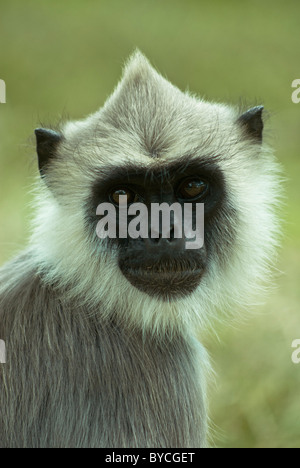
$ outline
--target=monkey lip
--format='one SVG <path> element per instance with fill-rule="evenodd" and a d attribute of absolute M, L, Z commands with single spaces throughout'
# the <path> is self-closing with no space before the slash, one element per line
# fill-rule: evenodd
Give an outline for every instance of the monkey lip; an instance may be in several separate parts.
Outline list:
<path fill-rule="evenodd" d="M 155 267 L 148 266 L 150 267 L 131 268 L 127 268 L 126 271 L 127 274 L 135 276 L 148 277 L 152 279 L 156 277 L 160 279 L 160 280 L 164 278 L 169 279 L 175 278 L 180 276 L 181 277 L 197 275 L 201 275 L 203 271 L 203 268 L 189 269 L 166 269 Z"/>
<path fill-rule="evenodd" d="M 121 270 L 123 274 L 131 284 L 139 290 L 151 296 L 155 296 L 167 300 L 175 299 L 186 296 L 194 291 L 200 283 L 204 270 L 203 268 L 169 269 L 156 266 L 147 266 L 149 267 L 129 268 L 122 268 Z"/>

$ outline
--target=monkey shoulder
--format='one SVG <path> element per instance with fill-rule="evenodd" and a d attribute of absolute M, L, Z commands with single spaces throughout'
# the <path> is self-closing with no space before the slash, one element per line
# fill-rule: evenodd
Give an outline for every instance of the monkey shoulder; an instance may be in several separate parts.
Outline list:
<path fill-rule="evenodd" d="M 0 334 L 6 335 L 10 328 L 15 328 L 17 323 L 24 324 L 32 319 L 35 312 L 45 307 L 49 294 L 53 294 L 48 286 L 43 283 L 42 276 L 37 265 L 34 261 L 34 256 L 32 250 L 25 250 L 0 268 Z"/>

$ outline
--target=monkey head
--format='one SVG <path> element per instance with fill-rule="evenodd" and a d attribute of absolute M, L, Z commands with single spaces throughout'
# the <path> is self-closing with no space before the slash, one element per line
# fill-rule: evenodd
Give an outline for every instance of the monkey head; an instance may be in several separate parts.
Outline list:
<path fill-rule="evenodd" d="M 139 51 L 129 59 L 120 83 L 101 109 L 82 121 L 68 122 L 55 129 L 36 129 L 38 161 L 41 177 L 38 183 L 37 212 L 32 238 L 35 256 L 46 281 L 63 290 L 66 298 L 72 297 L 92 307 L 104 318 L 114 317 L 154 331 L 203 325 L 217 310 L 230 308 L 234 303 L 244 305 L 253 300 L 253 294 L 260 288 L 274 253 L 277 235 L 276 208 L 279 192 L 278 168 L 271 151 L 263 141 L 262 105 L 245 111 L 223 104 L 207 102 L 181 91 L 156 72 Z M 162 204 L 191 207 L 191 229 L 196 228 L 196 205 L 203 204 L 204 234 L 200 248 L 186 248 L 187 235 L 175 236 L 176 223 L 171 215 L 168 236 L 162 236 L 160 221 L 155 237 L 150 235 L 151 225 L 150 214 L 153 204 Z M 143 237 L 121 236 L 101 238 L 97 235 L 97 225 L 102 218 L 97 213 L 98 205 L 108 203 L 115 207 L 117 232 L 120 227 L 120 199 L 126 201 L 128 208 L 136 202 L 144 205 L 149 215 Z M 126 228 L 135 216 L 128 214 Z"/>

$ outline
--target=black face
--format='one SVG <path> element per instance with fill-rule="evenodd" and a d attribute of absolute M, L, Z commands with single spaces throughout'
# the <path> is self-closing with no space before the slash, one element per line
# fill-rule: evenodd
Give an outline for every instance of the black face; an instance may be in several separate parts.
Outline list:
<path fill-rule="evenodd" d="M 128 205 L 139 202 L 144 204 L 147 208 L 149 213 L 148 236 L 135 238 L 129 236 L 122 238 L 108 239 L 108 248 L 118 248 L 119 268 L 128 281 L 136 288 L 152 296 L 156 296 L 165 300 L 170 300 L 185 296 L 194 291 L 199 284 L 208 264 L 214 241 L 214 225 L 222 211 L 225 201 L 225 193 L 223 177 L 215 162 L 192 162 L 184 159 L 175 164 L 170 164 L 152 169 L 141 169 L 137 166 L 128 166 L 112 170 L 104 181 L 94 184 L 92 195 L 92 202 L 88 203 L 89 223 L 95 232 L 97 222 L 102 217 L 96 216 L 96 208 L 100 203 L 109 202 L 116 207 L 117 221 L 117 231 L 119 226 L 119 212 L 120 198 L 122 194 Z M 179 203 L 182 209 L 184 204 L 192 204 L 192 229 L 196 228 L 196 203 L 204 203 L 205 233 L 203 247 L 196 249 L 187 249 L 185 236 L 178 238 L 174 235 L 174 219 L 171 215 L 170 231 L 167 238 L 162 237 L 161 224 L 156 238 L 151 237 L 151 203 L 164 203 L 168 204 Z M 135 216 L 128 215 L 128 225 Z"/>

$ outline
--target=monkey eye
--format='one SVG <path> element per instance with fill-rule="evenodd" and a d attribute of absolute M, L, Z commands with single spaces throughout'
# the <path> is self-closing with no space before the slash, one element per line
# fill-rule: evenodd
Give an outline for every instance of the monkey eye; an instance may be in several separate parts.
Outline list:
<path fill-rule="evenodd" d="M 137 201 L 138 199 L 138 195 L 133 191 L 125 187 L 121 187 L 123 188 L 118 188 L 113 190 L 109 195 L 109 198 L 111 202 L 115 205 L 120 206 L 125 203 L 121 203 L 119 197 L 122 196 L 126 196 L 126 199 L 127 205 L 131 204 Z"/>
<path fill-rule="evenodd" d="M 190 179 L 185 179 L 179 186 L 177 193 L 178 197 L 181 199 L 186 199 L 191 200 L 199 198 L 204 196 L 208 193 L 209 186 L 208 182 L 199 178 L 188 178 Z"/>

